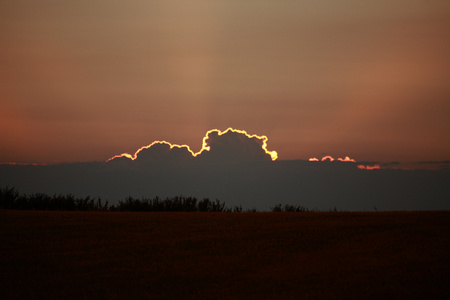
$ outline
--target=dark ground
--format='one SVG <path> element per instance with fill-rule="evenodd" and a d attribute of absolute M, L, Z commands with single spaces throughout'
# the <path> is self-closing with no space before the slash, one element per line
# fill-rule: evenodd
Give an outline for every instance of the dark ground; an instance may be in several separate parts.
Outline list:
<path fill-rule="evenodd" d="M 142 213 L 120 212 L 56 212 L 0 210 L 0 299 L 263 299 L 450 299 L 450 212 L 294 213 Z"/>

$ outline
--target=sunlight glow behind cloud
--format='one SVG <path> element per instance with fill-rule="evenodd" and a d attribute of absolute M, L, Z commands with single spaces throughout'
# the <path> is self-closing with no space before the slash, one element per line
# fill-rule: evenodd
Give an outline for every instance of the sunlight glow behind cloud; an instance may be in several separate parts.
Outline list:
<path fill-rule="evenodd" d="M 371 170 L 380 169 L 380 165 L 379 164 L 376 164 L 372 165 L 357 165 L 358 169 L 365 170 Z"/>
<path fill-rule="evenodd" d="M 346 156 L 343 158 L 338 158 L 336 159 L 331 156 L 327 155 L 327 156 L 322 157 L 320 161 L 329 161 L 331 162 L 337 160 L 341 162 L 351 162 L 356 163 L 356 160 L 349 157 L 350 156 Z M 313 158 L 309 158 L 309 161 L 314 162 L 318 162 L 319 160 L 318 158 L 314 157 Z"/>
<path fill-rule="evenodd" d="M 347 156 L 343 159 L 341 158 L 336 159 L 339 161 L 346 162 L 352 162 L 356 163 L 356 160 L 351 158 Z"/>
<path fill-rule="evenodd" d="M 205 151 L 209 152 L 211 149 L 210 142 L 211 138 L 210 134 L 217 134 L 217 136 L 222 136 L 230 132 L 239 134 L 246 138 L 250 140 L 255 139 L 260 141 L 262 150 L 271 157 L 272 161 L 275 161 L 278 157 L 277 151 L 269 151 L 267 148 L 267 143 L 268 139 L 266 135 L 259 136 L 255 134 L 251 135 L 244 130 L 233 129 L 231 127 L 223 131 L 216 129 L 209 130 L 203 138 L 202 144 L 202 148 L 197 152 L 192 151 L 188 145 L 183 145 L 173 144 L 169 142 L 165 141 L 155 141 L 148 145 L 144 146 L 140 148 L 132 155 L 128 153 L 123 153 L 119 155 L 116 155 L 108 159 L 106 162 L 119 158 L 125 157 L 132 160 L 136 160 L 140 152 L 146 149 L 148 149 L 155 145 L 168 145 L 172 149 L 174 148 L 185 149 L 194 157 L 196 157 Z"/>

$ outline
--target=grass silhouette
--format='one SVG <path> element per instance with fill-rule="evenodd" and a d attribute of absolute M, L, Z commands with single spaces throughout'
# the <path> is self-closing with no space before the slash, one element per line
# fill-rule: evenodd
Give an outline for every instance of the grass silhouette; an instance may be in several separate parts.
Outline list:
<path fill-rule="evenodd" d="M 29 195 L 20 195 L 18 191 L 13 187 L 0 188 L 0 208 L 8 209 L 31 210 L 42 210 L 83 211 L 114 211 L 169 212 L 243 212 L 242 206 L 226 207 L 225 203 L 218 200 L 212 201 L 208 198 L 200 200 L 194 197 L 188 197 L 178 196 L 161 199 L 159 197 L 136 199 L 138 198 L 129 197 L 119 201 L 117 205 L 110 206 L 107 200 L 104 204 L 100 198 L 94 199 L 90 197 L 78 198 L 71 194 L 65 195 L 56 195 L 50 196 L 44 193 L 36 193 Z"/>

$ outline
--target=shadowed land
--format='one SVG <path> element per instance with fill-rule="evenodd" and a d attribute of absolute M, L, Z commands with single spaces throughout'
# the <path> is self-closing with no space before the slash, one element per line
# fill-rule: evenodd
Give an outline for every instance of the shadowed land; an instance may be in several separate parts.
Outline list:
<path fill-rule="evenodd" d="M 287 299 L 310 298 L 402 298 L 448 298 L 450 294 L 448 283 L 450 276 L 450 212 L 306 213 L 197 213 L 61 212 L 0 210 L 0 238 L 2 245 L 0 252 L 0 299 L 57 299 L 104 298 L 114 299 L 135 298 L 160 299 Z"/>

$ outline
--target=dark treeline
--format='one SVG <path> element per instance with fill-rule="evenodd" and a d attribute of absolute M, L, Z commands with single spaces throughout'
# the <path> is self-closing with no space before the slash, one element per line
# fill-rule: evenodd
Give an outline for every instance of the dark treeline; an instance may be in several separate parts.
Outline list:
<path fill-rule="evenodd" d="M 56 195 L 50 196 L 43 193 L 36 193 L 28 195 L 20 195 L 18 191 L 13 187 L 0 188 L 0 208 L 7 209 L 32 210 L 54 210 L 77 211 L 118 211 L 171 212 L 243 212 L 242 206 L 236 206 L 231 208 L 226 207 L 225 203 L 218 200 L 212 201 L 207 198 L 200 200 L 194 197 L 188 197 L 178 196 L 169 198 L 161 199 L 157 197 L 150 199 L 139 199 L 128 197 L 124 200 L 120 200 L 117 205 L 109 205 L 108 201 L 103 203 L 100 198 L 94 199 L 89 197 L 83 198 L 78 198 L 71 194 L 65 195 Z"/>
<path fill-rule="evenodd" d="M 65 195 L 56 195 L 52 196 L 42 193 L 36 193 L 28 195 L 20 195 L 18 191 L 13 187 L 5 187 L 0 190 L 0 208 L 9 209 L 32 210 L 56 210 L 79 211 L 106 211 L 112 208 L 107 201 L 103 204 L 101 199 L 91 199 L 90 197 L 82 198 L 78 198 L 71 194 Z"/>
<path fill-rule="evenodd" d="M 114 207 L 110 210 L 125 211 L 133 211 L 156 212 L 242 212 L 242 206 L 236 206 L 232 208 L 226 207 L 224 202 L 218 200 L 212 201 L 207 198 L 200 200 L 194 197 L 175 196 L 170 198 L 162 199 L 158 197 L 151 199 L 139 199 L 128 197 L 123 201 L 119 201 L 117 207 Z"/>
<path fill-rule="evenodd" d="M 109 201 L 103 202 L 100 198 L 94 199 L 90 197 L 80 198 L 71 194 L 63 195 L 55 195 L 51 196 L 44 193 L 36 193 L 28 195 L 22 195 L 13 187 L 0 188 L 0 208 L 5 209 L 32 210 L 76 211 L 119 211 L 154 212 L 243 212 L 242 206 L 227 207 L 224 202 L 218 200 L 212 201 L 207 198 L 200 200 L 194 197 L 188 197 L 178 196 L 162 199 L 158 197 L 138 199 L 131 197 L 119 201 L 117 205 L 109 205 Z M 273 212 L 310 212 L 312 211 L 302 206 L 286 205 L 278 204 L 269 209 Z M 249 209 L 244 212 L 257 212 L 256 209 Z"/>
<path fill-rule="evenodd" d="M 311 210 L 303 206 L 299 205 L 292 205 L 288 204 L 282 205 L 283 204 L 278 204 L 273 207 L 272 207 L 269 209 L 273 212 L 317 212 L 317 210 Z M 336 213 L 337 209 L 335 207 L 333 211 L 335 211 Z"/>

